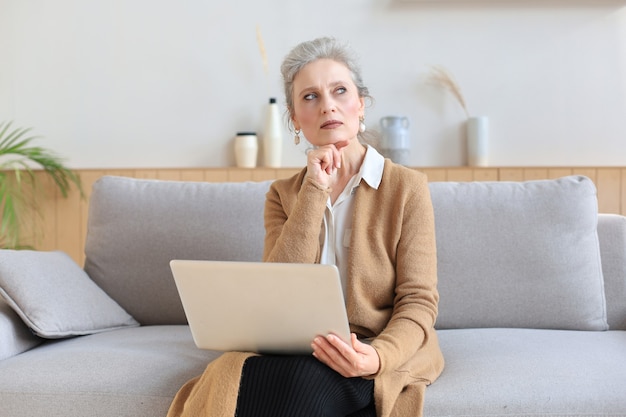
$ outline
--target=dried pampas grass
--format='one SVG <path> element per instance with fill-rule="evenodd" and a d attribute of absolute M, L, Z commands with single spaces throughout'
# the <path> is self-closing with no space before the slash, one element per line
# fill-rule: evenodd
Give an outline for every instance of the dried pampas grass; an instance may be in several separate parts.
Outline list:
<path fill-rule="evenodd" d="M 463 96 L 460 87 L 449 72 L 448 70 L 441 66 L 430 66 L 431 70 L 430 81 L 434 84 L 444 88 L 455 98 L 463 109 L 467 117 L 469 118 L 469 114 L 464 97 Z"/>
<path fill-rule="evenodd" d="M 257 25 L 256 30 L 257 43 L 258 45 L 262 60 L 264 71 L 268 76 L 268 61 L 265 47 L 261 32 L 260 27 L 261 26 Z"/>

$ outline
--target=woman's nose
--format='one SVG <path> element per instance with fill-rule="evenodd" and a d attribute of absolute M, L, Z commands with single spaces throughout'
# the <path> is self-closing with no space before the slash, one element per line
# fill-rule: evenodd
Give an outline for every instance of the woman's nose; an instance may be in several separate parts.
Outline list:
<path fill-rule="evenodd" d="M 334 112 L 336 109 L 336 104 L 334 100 L 330 97 L 327 96 L 323 98 L 322 103 L 322 110 L 323 114 L 329 113 L 330 112 Z"/>

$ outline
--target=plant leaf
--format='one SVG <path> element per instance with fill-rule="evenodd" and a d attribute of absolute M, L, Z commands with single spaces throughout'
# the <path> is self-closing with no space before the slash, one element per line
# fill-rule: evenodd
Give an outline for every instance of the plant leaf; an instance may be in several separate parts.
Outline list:
<path fill-rule="evenodd" d="M 0 223 L 0 247 L 9 247 L 13 248 L 24 247 L 19 241 L 23 238 L 21 231 L 23 224 L 24 213 L 33 212 L 41 216 L 37 202 L 38 194 L 35 192 L 39 186 L 34 170 L 41 169 L 52 179 L 63 197 L 67 197 L 71 186 L 76 185 L 83 199 L 85 196 L 79 176 L 65 166 L 62 159 L 51 151 L 39 146 L 32 145 L 32 141 L 39 137 L 28 135 L 30 128 L 12 128 L 12 122 L 1 122 L 0 127 L 0 212 L 2 216 Z"/>

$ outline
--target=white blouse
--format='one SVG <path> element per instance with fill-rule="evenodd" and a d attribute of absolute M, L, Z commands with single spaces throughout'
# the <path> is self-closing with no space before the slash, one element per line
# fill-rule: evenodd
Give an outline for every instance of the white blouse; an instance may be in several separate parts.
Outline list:
<path fill-rule="evenodd" d="M 321 264 L 335 264 L 339 271 L 343 290 L 345 295 L 347 280 L 347 260 L 351 237 L 354 197 L 357 188 L 363 179 L 371 188 L 377 189 L 381 182 L 384 165 L 384 157 L 368 144 L 365 157 L 358 173 L 352 177 L 334 204 L 328 199 L 324 216 L 323 232 L 320 238 L 321 242 Z"/>

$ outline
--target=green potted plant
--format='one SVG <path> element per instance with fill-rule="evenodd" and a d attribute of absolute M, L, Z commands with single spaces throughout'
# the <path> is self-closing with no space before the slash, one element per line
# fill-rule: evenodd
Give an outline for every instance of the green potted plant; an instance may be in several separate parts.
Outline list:
<path fill-rule="evenodd" d="M 39 137 L 29 135 L 31 128 L 12 128 L 12 122 L 0 122 L 0 248 L 20 249 L 30 247 L 23 244 L 23 227 L 27 219 L 32 221 L 32 217 L 26 217 L 34 212 L 40 215 L 37 202 L 41 195 L 41 191 L 37 171 L 40 170 L 52 179 L 55 186 L 65 199 L 73 183 L 77 187 L 83 198 L 84 195 L 79 176 L 63 165 L 62 159 L 51 151 L 31 143 Z"/>

